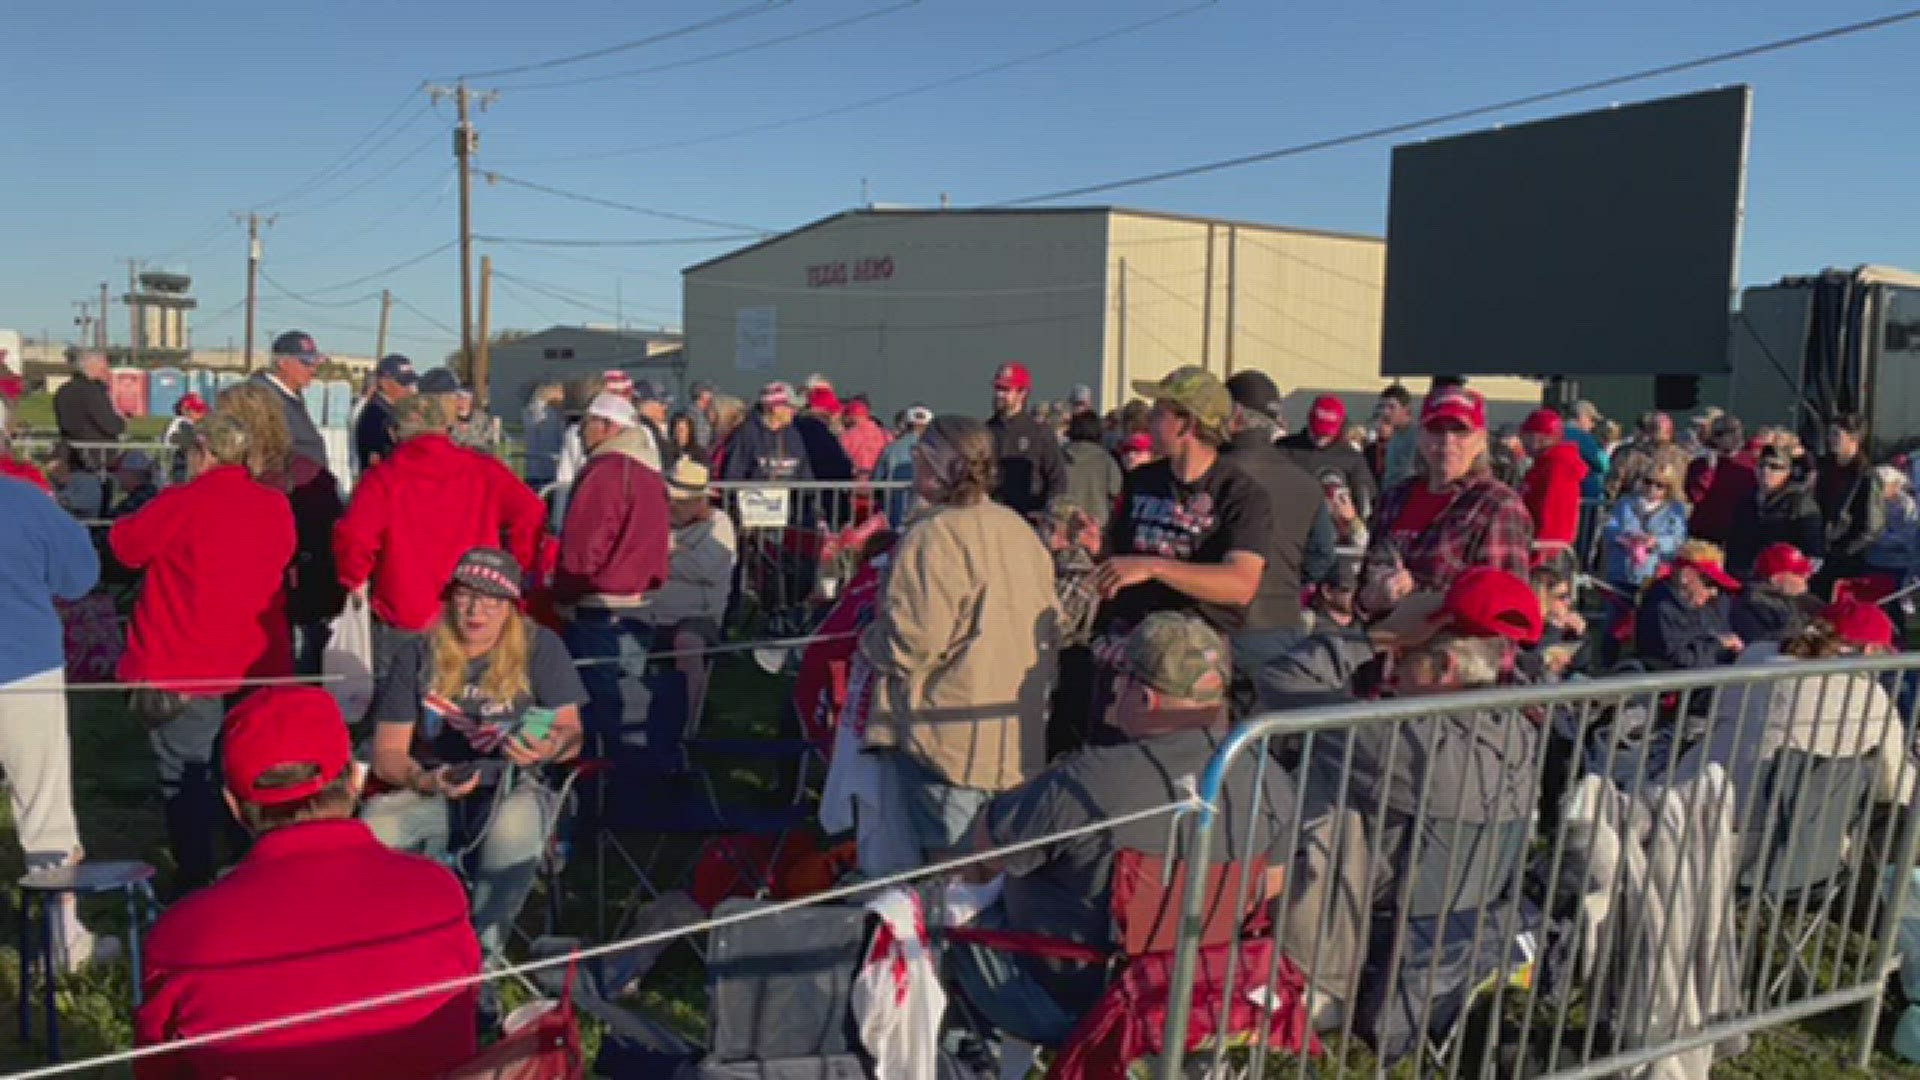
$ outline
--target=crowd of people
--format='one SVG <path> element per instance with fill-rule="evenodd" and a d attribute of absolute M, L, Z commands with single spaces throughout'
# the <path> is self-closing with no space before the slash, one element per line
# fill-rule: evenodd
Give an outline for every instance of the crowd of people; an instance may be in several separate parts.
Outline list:
<path fill-rule="evenodd" d="M 863 394 L 842 399 L 828 378 L 765 385 L 749 407 L 701 383 L 678 405 L 666 386 L 622 372 L 537 389 L 527 411 L 522 472 L 475 447 L 474 399 L 449 373 L 382 358 L 353 432 L 357 477 L 346 499 L 300 394 L 325 356 L 307 334 L 276 339 L 267 371 L 183 412 L 167 440 L 185 449 L 177 478 L 85 450 L 56 465 L 128 476 L 101 545 L 15 461 L 0 482 L 0 509 L 21 525 L 0 537 L 0 750 L 30 866 L 76 861 L 58 602 L 85 595 L 106 567 L 142 576 L 119 672 L 155 752 L 178 899 L 150 938 L 139 1039 L 160 1042 L 468 971 L 504 951 L 556 821 L 556 770 L 636 723 L 635 675 L 663 651 L 687 677 L 695 716 L 738 583 L 739 525 L 713 480 L 883 486 L 847 511 L 885 519 L 866 553 L 879 586 L 864 595 L 825 799 L 850 809 L 861 874 L 880 876 L 1001 849 L 1178 800 L 1238 720 L 1265 711 L 1376 695 L 1433 695 L 1633 664 L 1657 668 L 1890 651 L 1897 624 L 1875 605 L 1913 575 L 1919 522 L 1905 461 L 1875 466 L 1858 417 L 1830 417 L 1825 454 L 1710 409 L 1679 435 L 1667 415 L 1649 412 L 1627 440 L 1588 403 L 1536 410 L 1513 430 L 1489 431 L 1486 401 L 1458 378 L 1381 391 L 1369 424 L 1352 425 L 1340 397 L 1313 400 L 1304 431 L 1288 434 L 1271 378 L 1185 367 L 1129 387 L 1137 398 L 1101 416 L 1087 387 L 1042 406 L 1021 363 L 996 370 L 985 421 L 911 402 L 883 426 Z M 1396 895 L 1422 818 L 1454 821 L 1490 840 L 1468 858 L 1514 858 L 1532 818 L 1539 725 L 1524 713 L 1485 713 L 1330 738 L 1258 783 L 1244 758 L 1226 778 L 1229 832 L 1215 859 L 1255 852 L 1273 872 L 1249 899 L 1290 894 L 1315 922 L 1280 928 L 1282 941 L 1325 942 L 1314 993 L 1336 1015 L 1355 1005 L 1368 909 L 1328 899 Z M 1110 951 L 1117 851 L 1171 859 L 1165 823 L 1144 823 L 987 860 L 971 872 L 1004 884 L 977 924 Z M 427 1075 L 473 1055 L 476 995 L 466 990 L 326 1024 L 333 1050 L 297 1061 L 242 1042 L 149 1059 L 141 1076 L 334 1075 L 354 1056 L 395 1053 Z M 1056 1044 L 1095 1006 L 1108 974 L 1098 962 L 1012 957 L 969 945 L 952 953 L 952 985 L 999 1031 Z M 365 716 L 346 715 L 324 690 L 266 684 L 320 673 L 336 619 L 367 618 L 374 692 Z M 117 438 L 86 356 L 56 406 L 88 435 Z M 98 954 L 70 907 L 60 937 L 71 967 Z M 1591 628 L 1573 594 L 1591 579 L 1608 597 Z"/>

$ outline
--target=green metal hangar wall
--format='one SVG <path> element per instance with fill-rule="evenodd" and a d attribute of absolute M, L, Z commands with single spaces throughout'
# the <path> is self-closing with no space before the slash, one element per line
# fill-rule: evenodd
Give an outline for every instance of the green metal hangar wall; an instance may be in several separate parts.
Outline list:
<path fill-rule="evenodd" d="M 1383 382 L 1379 373 L 1386 244 L 1377 238 L 1106 207 L 1027 210 L 865 209 L 842 213 L 692 267 L 682 274 L 686 374 L 747 398 L 767 381 L 825 373 L 843 393 L 866 392 L 883 418 L 918 400 L 938 410 L 986 413 L 993 369 L 1011 360 L 1033 371 L 1036 400 L 1063 400 L 1075 383 L 1091 386 L 1104 410 L 1126 401 L 1131 380 L 1157 378 L 1177 366 L 1196 363 L 1223 376 L 1252 368 L 1268 372 L 1287 395 L 1287 418 L 1298 426 L 1316 394 L 1339 393 L 1356 420 L 1365 416 Z M 1496 418 L 1513 420 L 1538 400 L 1538 384 L 1516 378 L 1475 381 L 1494 403 Z"/>

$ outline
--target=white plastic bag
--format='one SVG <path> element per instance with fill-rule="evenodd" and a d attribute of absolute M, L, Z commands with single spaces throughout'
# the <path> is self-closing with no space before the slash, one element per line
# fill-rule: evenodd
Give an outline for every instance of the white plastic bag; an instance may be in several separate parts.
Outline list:
<path fill-rule="evenodd" d="M 375 689 L 373 668 L 373 647 L 369 607 L 364 601 L 349 598 L 344 610 L 332 622 L 332 634 L 322 658 L 322 674 L 328 678 L 325 687 L 336 699 L 348 724 L 358 723 L 371 707 Z"/>

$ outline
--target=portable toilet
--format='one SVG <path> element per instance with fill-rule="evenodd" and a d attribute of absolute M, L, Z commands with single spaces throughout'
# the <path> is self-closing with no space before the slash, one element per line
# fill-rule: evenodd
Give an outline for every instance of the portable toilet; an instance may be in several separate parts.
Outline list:
<path fill-rule="evenodd" d="M 148 415 L 149 374 L 145 369 L 122 367 L 113 369 L 111 373 L 111 396 L 116 409 L 123 415 L 129 417 L 143 417 Z"/>
<path fill-rule="evenodd" d="M 217 391 L 223 391 L 244 382 L 245 376 L 237 372 L 229 371 L 222 371 L 217 374 L 216 383 Z"/>
<path fill-rule="evenodd" d="M 317 381 L 308 385 L 301 394 L 307 413 L 317 427 L 325 425 L 326 388 L 324 383 Z"/>
<path fill-rule="evenodd" d="M 211 407 L 220 387 L 218 373 L 210 369 L 195 369 L 188 372 L 188 385 L 190 391 L 197 394 Z"/>
<path fill-rule="evenodd" d="M 164 367 L 152 370 L 149 381 L 149 407 L 151 415 L 169 417 L 174 414 L 177 404 L 186 394 L 188 381 L 185 373 L 178 369 Z"/>
<path fill-rule="evenodd" d="M 353 385 L 343 379 L 326 382 L 326 423 L 330 426 L 344 430 L 350 428 L 354 402 Z"/>

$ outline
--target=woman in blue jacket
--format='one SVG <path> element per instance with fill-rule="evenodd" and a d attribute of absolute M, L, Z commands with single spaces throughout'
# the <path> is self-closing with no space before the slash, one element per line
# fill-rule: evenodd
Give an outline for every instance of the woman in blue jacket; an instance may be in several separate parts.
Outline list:
<path fill-rule="evenodd" d="M 1605 581 L 1627 591 L 1637 590 L 1655 578 L 1662 567 L 1675 556 L 1688 536 L 1688 508 L 1683 500 L 1679 477 L 1669 467 L 1650 474 L 1617 500 L 1603 532 Z"/>

